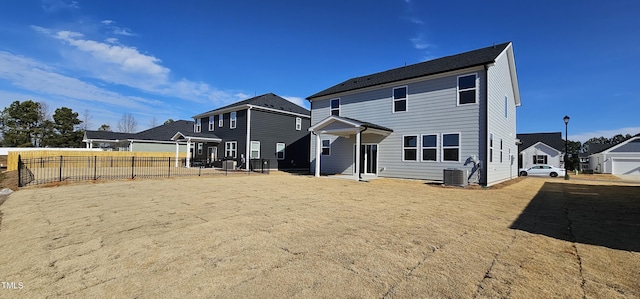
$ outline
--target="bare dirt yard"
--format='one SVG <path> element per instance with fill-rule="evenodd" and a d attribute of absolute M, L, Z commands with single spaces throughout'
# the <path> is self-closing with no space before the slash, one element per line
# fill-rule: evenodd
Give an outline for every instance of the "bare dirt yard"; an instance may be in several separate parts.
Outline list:
<path fill-rule="evenodd" d="M 528 178 L 496 188 L 450 188 L 409 180 L 379 179 L 368 182 L 273 173 L 268 175 L 147 180 L 73 184 L 47 188 L 26 188 L 13 193 L 0 208 L 3 215 L 0 230 L 0 298 L 72 297 L 77 298 L 113 297 L 118 298 L 199 297 L 326 298 L 640 298 L 640 186 L 620 183 Z"/>

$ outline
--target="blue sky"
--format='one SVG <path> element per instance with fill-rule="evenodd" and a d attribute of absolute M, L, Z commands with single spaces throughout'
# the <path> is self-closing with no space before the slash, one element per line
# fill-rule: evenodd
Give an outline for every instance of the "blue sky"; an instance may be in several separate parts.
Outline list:
<path fill-rule="evenodd" d="M 137 120 L 139 130 L 148 128 L 154 118 L 159 124 L 168 119 L 187 119 L 196 114 L 256 95 L 272 92 L 307 107 L 306 97 L 349 78 L 510 41 L 514 44 L 522 104 L 517 112 L 519 133 L 564 131 L 563 115 L 570 115 L 569 139 L 584 141 L 591 137 L 610 137 L 618 133 L 640 134 L 640 93 L 637 75 L 640 47 L 640 4 L 636 1 L 457 1 L 455 6 L 446 1 L 393 0 L 369 1 L 217 1 L 23 0 L 3 2 L 0 6 L 0 109 L 17 100 L 45 101 L 52 110 L 64 106 L 91 116 L 88 129 L 96 129 L 102 124 L 109 124 L 114 130 L 123 113 L 131 113 Z"/>

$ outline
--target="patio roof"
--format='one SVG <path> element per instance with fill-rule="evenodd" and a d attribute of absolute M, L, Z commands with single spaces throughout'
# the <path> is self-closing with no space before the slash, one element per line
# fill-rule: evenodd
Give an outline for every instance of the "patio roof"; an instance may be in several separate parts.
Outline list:
<path fill-rule="evenodd" d="M 346 136 L 358 133 L 369 134 L 375 134 L 387 136 L 393 132 L 392 129 L 379 125 L 350 118 L 332 115 L 331 115 L 309 128 L 310 132 L 325 134 L 329 134 L 341 136 Z"/>

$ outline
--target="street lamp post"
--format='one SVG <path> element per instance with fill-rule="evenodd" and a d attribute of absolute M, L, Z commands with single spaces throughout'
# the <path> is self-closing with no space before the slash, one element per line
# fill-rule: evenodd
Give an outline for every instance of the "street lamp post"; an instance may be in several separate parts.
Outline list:
<path fill-rule="evenodd" d="M 563 120 L 565 124 L 565 158 L 564 156 L 565 175 L 564 179 L 567 180 L 569 180 L 568 166 L 568 125 L 570 118 L 567 114 L 563 119 Z"/>

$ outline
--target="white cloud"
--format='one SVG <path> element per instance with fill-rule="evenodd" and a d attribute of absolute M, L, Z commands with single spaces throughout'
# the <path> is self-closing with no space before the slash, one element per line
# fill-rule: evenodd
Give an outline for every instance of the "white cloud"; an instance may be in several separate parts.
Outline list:
<path fill-rule="evenodd" d="M 134 36 L 136 35 L 129 30 L 130 29 L 122 28 L 116 28 L 113 30 L 113 34 L 127 36 Z"/>
<path fill-rule="evenodd" d="M 291 96 L 283 96 L 283 98 L 301 107 L 303 107 L 309 109 L 309 105 L 307 101 L 304 98 Z"/>
<path fill-rule="evenodd" d="M 115 22 L 112 20 L 104 20 L 100 22 L 103 24 L 108 25 L 109 25 Z"/>
<path fill-rule="evenodd" d="M 118 39 L 116 38 L 109 38 L 105 39 L 106 42 L 112 44 L 116 44 L 118 43 Z"/>
<path fill-rule="evenodd" d="M 424 22 L 420 19 L 416 17 L 413 17 L 409 18 L 409 21 L 415 24 L 424 24 Z"/>
<path fill-rule="evenodd" d="M 629 134 L 633 136 L 640 133 L 640 127 L 624 127 L 624 128 L 604 130 L 600 130 L 588 132 L 577 134 L 569 134 L 569 140 L 584 142 L 591 138 L 595 138 L 602 137 L 610 138 L 618 134 L 622 134 L 624 135 Z"/>
<path fill-rule="evenodd" d="M 48 13 L 51 13 L 56 12 L 60 10 L 67 9 L 79 9 L 80 7 L 78 2 L 76 1 L 53 0 L 42 0 L 41 2 L 41 6 L 44 11 Z"/>
<path fill-rule="evenodd" d="M 429 47 L 429 44 L 424 40 L 424 36 L 423 35 L 419 35 L 419 36 L 412 38 L 409 40 L 413 43 L 414 47 L 415 48 L 419 50 L 423 50 Z"/>

